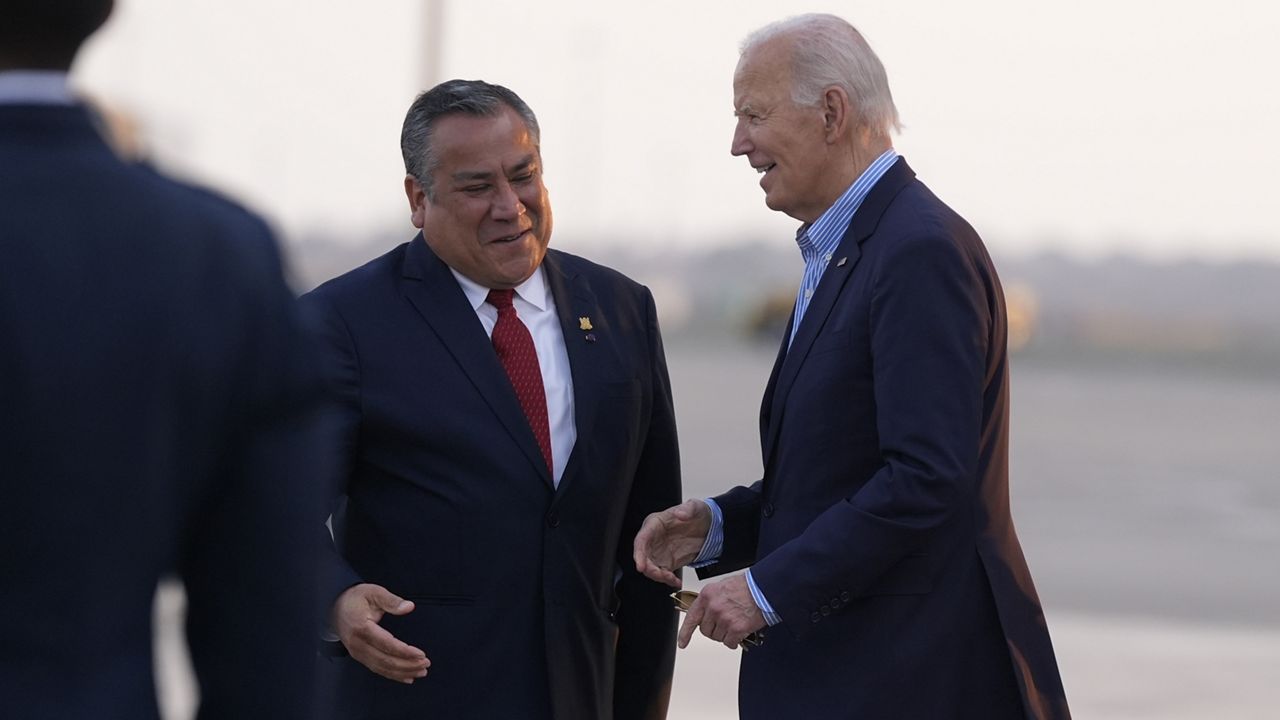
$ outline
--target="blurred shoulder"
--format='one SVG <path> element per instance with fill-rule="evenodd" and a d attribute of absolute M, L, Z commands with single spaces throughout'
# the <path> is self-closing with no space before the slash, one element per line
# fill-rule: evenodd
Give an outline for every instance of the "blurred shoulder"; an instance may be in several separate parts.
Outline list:
<path fill-rule="evenodd" d="M 80 190 L 94 203 L 78 222 L 95 224 L 107 244 L 116 243 L 115 250 L 124 251 L 126 244 L 137 257 L 164 263 L 168 272 L 180 277 L 217 277 L 232 287 L 263 283 L 283 283 L 281 251 L 274 233 L 263 217 L 215 190 L 168 176 L 147 165 L 122 163 L 83 180 L 91 185 Z"/>
<path fill-rule="evenodd" d="M 212 233 L 226 238 L 242 239 L 249 243 L 269 242 L 274 246 L 274 236 L 264 219 L 244 206 L 213 189 L 167 176 L 146 165 L 126 165 L 133 178 L 156 204 L 162 206 L 158 210 L 167 221 L 190 223 L 201 222 Z M 197 228 L 192 227 L 196 237 L 201 234 Z"/>

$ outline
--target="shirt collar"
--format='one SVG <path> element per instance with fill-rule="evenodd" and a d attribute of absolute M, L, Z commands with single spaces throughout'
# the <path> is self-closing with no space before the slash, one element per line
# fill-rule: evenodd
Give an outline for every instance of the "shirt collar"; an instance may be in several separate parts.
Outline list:
<path fill-rule="evenodd" d="M 546 310 L 549 304 L 548 291 L 543 269 L 540 264 L 533 274 L 521 284 L 515 287 L 515 293 L 523 300 L 532 305 L 540 311 Z M 471 305 L 473 310 L 477 310 L 486 302 L 490 289 L 474 281 L 450 267 L 450 271 L 458 282 Z"/>
<path fill-rule="evenodd" d="M 899 156 L 892 146 L 874 160 L 829 208 L 816 221 L 801 226 L 797 233 L 796 240 L 806 261 L 834 252 L 854 215 L 871 189 L 894 163 Z"/>
<path fill-rule="evenodd" d="M 12 71 L 0 71 L 0 104 L 74 105 L 77 101 L 69 89 L 67 73 L 61 71 L 39 70 L 14 70 Z"/>

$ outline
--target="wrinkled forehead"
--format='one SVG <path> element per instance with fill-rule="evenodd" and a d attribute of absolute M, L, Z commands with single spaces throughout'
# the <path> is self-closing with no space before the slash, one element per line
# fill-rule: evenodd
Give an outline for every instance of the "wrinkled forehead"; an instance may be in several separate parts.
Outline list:
<path fill-rule="evenodd" d="M 532 133 L 522 118 L 512 110 L 507 109 L 493 116 L 482 116 L 463 114 L 452 114 L 439 119 L 432 137 L 432 147 L 439 157 L 441 166 L 463 166 L 485 165 L 506 168 L 516 166 L 538 158 L 538 146 Z"/>
<path fill-rule="evenodd" d="M 749 48 L 741 55 L 735 71 L 733 83 L 735 108 L 741 109 L 741 105 L 754 99 L 758 102 L 779 100 L 784 95 L 789 96 L 791 83 L 791 56 L 788 48 L 771 47 L 771 40 L 760 45 Z"/>
<path fill-rule="evenodd" d="M 792 65 L 795 38 L 785 33 L 761 40 L 745 48 L 740 55 L 735 76 L 745 70 L 751 70 L 759 72 L 766 68 L 778 72 L 789 73 Z"/>

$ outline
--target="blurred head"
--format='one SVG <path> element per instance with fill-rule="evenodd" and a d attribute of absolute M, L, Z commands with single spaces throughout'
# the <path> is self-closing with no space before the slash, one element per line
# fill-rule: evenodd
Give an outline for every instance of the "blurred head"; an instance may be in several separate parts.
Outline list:
<path fill-rule="evenodd" d="M 405 187 L 414 226 L 420 228 L 428 245 L 446 264 L 476 282 L 490 288 L 513 288 L 528 278 L 542 262 L 551 235 L 552 214 L 542 176 L 538 124 L 531 110 L 515 93 L 503 87 L 479 81 L 450 80 L 420 95 L 409 109 L 402 132 L 401 143 L 406 169 Z"/>
<path fill-rule="evenodd" d="M 761 183 L 769 207 L 810 222 L 831 205 L 873 159 L 890 146 L 890 133 L 900 127 L 883 66 L 858 31 L 843 20 L 832 15 L 810 14 L 783 20 L 756 31 L 744 41 L 734 79 L 736 126 L 731 153 L 746 156 L 753 168 L 762 173 Z"/>
<path fill-rule="evenodd" d="M 68 70 L 83 42 L 103 24 L 112 11 L 114 0 L 0 0 L 0 69 L 33 69 Z"/>

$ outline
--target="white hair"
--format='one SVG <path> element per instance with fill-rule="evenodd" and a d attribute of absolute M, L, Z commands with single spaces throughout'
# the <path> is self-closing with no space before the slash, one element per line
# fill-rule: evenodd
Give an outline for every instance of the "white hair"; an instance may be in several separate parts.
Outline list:
<path fill-rule="evenodd" d="M 739 48 L 741 56 L 768 40 L 787 35 L 792 39 L 792 100 L 801 105 L 821 104 L 824 90 L 833 86 L 841 87 L 850 97 L 858 123 L 888 137 L 890 133 L 901 129 L 898 113 L 891 94 L 883 65 L 861 34 L 847 21 L 831 14 L 803 14 L 772 23 L 750 33 Z"/>

